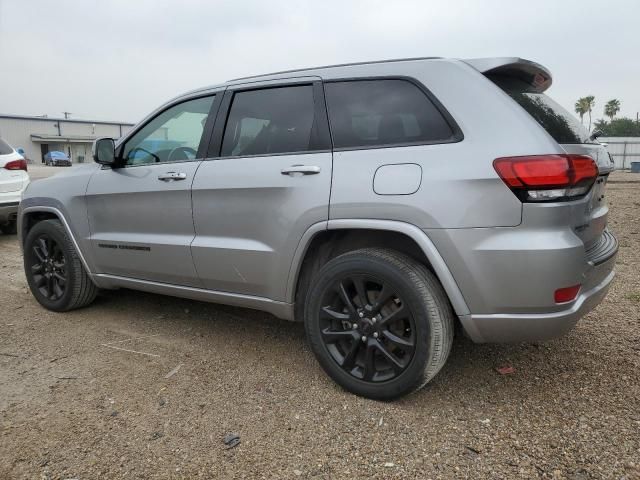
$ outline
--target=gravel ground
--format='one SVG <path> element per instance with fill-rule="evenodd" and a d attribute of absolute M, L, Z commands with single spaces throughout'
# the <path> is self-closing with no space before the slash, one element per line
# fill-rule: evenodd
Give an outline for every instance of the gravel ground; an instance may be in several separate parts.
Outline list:
<path fill-rule="evenodd" d="M 40 309 L 29 293 L 22 271 L 20 251 L 14 235 L 0 238 L 0 478 L 356 478 L 640 478 L 640 262 L 640 175 L 614 174 L 609 187 L 610 224 L 620 240 L 617 277 L 607 299 L 566 337 L 541 344 L 476 345 L 458 336 L 448 363 L 432 384 L 419 393 L 391 404 L 371 401 L 345 393 L 323 374 L 305 343 L 302 325 L 284 322 L 260 312 L 126 291 L 104 292 L 92 307 L 63 315 Z M 242 443 L 228 451 L 221 440 L 229 432 L 239 433 Z M 511 364 L 517 372 L 501 377 L 495 368 Z"/>

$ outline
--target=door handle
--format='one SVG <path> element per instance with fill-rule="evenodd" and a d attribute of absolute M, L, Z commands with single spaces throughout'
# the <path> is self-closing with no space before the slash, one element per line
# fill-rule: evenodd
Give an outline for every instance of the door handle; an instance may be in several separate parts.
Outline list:
<path fill-rule="evenodd" d="M 158 176 L 158 180 L 165 181 L 165 182 L 183 180 L 187 178 L 187 174 L 182 172 L 167 172 Z"/>
<path fill-rule="evenodd" d="M 312 175 L 320 173 L 321 168 L 317 166 L 297 165 L 293 165 L 286 168 L 281 169 L 281 174 L 286 175 L 294 176 L 305 175 Z"/>

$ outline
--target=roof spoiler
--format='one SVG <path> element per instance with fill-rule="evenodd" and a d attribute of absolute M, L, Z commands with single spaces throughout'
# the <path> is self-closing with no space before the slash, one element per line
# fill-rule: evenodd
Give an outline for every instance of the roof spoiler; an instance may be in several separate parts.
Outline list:
<path fill-rule="evenodd" d="M 552 83 L 552 77 L 550 71 L 541 65 L 537 63 L 524 59 L 516 57 L 496 57 L 492 58 L 486 58 L 468 59 L 462 60 L 486 76 L 505 76 L 518 78 L 531 86 L 531 91 L 537 93 L 541 93 L 548 89 Z"/>

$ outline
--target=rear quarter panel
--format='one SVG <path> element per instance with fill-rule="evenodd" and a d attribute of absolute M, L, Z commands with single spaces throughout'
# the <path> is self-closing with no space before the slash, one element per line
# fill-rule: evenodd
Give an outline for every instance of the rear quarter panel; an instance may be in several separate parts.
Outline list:
<path fill-rule="evenodd" d="M 462 62 L 447 60 L 432 60 L 419 62 L 397 62 L 359 67 L 355 69 L 348 67 L 332 69 L 322 76 L 327 81 L 341 78 L 410 77 L 424 84 L 444 106 L 454 119 L 464 135 L 463 140 L 457 143 L 341 151 L 334 152 L 334 168 L 330 212 L 330 219 L 362 218 L 391 219 L 407 222 L 424 229 L 515 226 L 521 223 L 522 205 L 498 177 L 493 167 L 493 160 L 498 157 L 562 152 L 558 145 L 519 106 L 475 69 Z M 373 188 L 374 174 L 383 165 L 416 163 L 422 168 L 422 179 L 419 190 L 410 195 L 377 195 Z"/>

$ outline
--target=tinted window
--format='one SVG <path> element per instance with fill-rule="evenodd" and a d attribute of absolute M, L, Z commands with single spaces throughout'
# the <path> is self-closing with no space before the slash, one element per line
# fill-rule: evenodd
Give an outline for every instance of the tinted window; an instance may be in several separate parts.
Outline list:
<path fill-rule="evenodd" d="M 362 147 L 414 143 L 428 143 L 452 140 L 454 135 L 451 127 L 429 99 L 417 86 L 407 80 L 375 80 L 332 82 L 325 84 L 325 90 L 334 145 L 337 148 Z"/>
<path fill-rule="evenodd" d="M 13 150 L 11 146 L 4 141 L 5 140 L 0 139 L 0 155 L 5 155 L 13 153 Z"/>
<path fill-rule="evenodd" d="M 559 143 L 571 144 L 588 143 L 598 143 L 589 139 L 589 134 L 586 128 L 570 113 L 546 95 L 542 93 L 530 93 L 531 86 L 523 81 L 507 77 L 494 77 L 490 78 L 523 108 Z"/>
<path fill-rule="evenodd" d="M 222 148 L 222 156 L 242 156 L 306 151 L 316 149 L 313 137 L 314 115 L 313 86 L 307 85 L 239 92 L 234 95 L 225 130 Z"/>
<path fill-rule="evenodd" d="M 214 97 L 210 96 L 196 99 L 181 103 L 170 108 L 161 113 L 149 122 L 126 142 L 123 156 L 127 165 L 131 165 L 191 160 L 195 158 Z"/>

